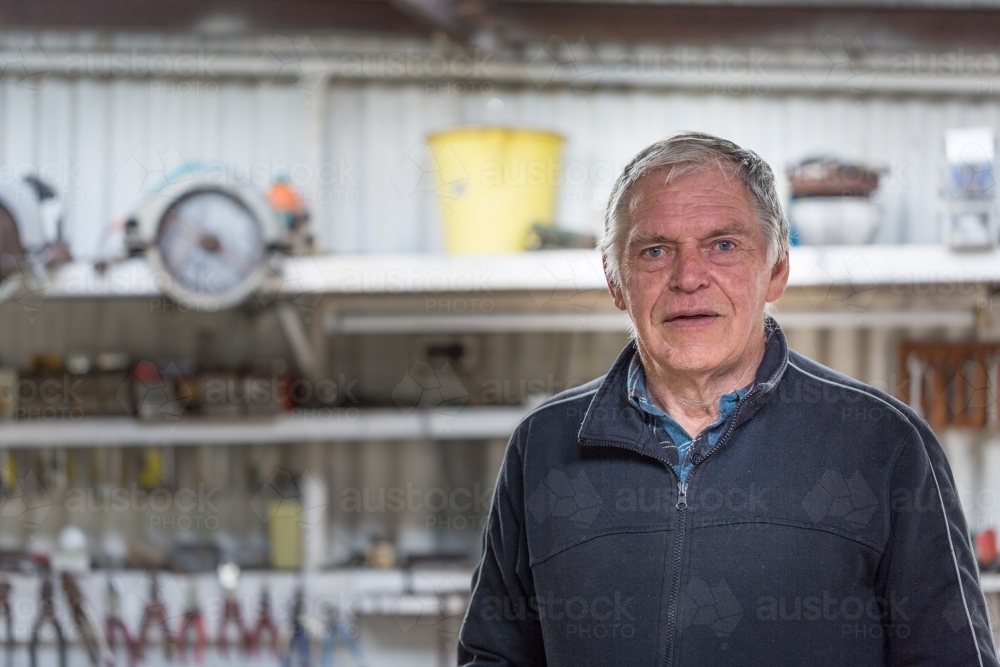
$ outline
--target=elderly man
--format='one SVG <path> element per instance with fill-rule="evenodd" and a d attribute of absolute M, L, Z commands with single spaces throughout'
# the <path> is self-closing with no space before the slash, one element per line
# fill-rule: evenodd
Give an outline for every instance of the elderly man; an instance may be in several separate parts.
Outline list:
<path fill-rule="evenodd" d="M 998 665 L 977 568 L 947 462 L 933 433 L 914 412 L 894 398 L 789 351 L 781 329 L 764 312 L 784 291 L 789 273 L 788 230 L 769 167 L 754 153 L 711 135 L 682 134 L 648 147 L 626 167 L 609 198 L 603 254 L 609 286 L 617 307 L 628 312 L 636 334 L 605 377 L 553 398 L 526 417 L 510 441 L 497 486 L 459 647 L 459 664 L 535 666 L 964 665 Z"/>

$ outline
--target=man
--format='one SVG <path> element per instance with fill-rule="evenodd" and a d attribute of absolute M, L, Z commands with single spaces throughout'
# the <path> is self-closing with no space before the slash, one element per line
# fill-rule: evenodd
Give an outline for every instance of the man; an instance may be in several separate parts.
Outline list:
<path fill-rule="evenodd" d="M 609 286 L 617 307 L 628 312 L 636 335 L 605 377 L 555 397 L 526 417 L 511 439 L 497 485 L 470 605 L 459 640 L 460 665 L 566 666 L 871 665 L 998 665 L 978 573 L 948 464 L 933 433 L 914 412 L 894 398 L 789 351 L 780 327 L 765 315 L 766 304 L 781 297 L 789 275 L 788 230 L 769 167 L 754 153 L 707 134 L 682 134 L 648 147 L 626 167 L 609 198 L 603 254 Z"/>

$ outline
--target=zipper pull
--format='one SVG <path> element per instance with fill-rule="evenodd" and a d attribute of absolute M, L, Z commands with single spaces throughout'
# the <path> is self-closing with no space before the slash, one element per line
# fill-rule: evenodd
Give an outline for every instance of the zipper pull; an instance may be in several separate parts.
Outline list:
<path fill-rule="evenodd" d="M 687 496 L 688 483 L 684 482 L 678 482 L 678 500 L 675 507 L 679 510 L 684 510 L 688 507 L 686 495 Z"/>

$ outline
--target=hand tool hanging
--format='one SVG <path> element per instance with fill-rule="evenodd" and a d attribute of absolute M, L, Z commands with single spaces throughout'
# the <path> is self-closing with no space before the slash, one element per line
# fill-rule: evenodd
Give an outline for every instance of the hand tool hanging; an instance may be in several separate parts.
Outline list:
<path fill-rule="evenodd" d="M 86 601 L 74 577 L 68 572 L 63 572 L 61 577 L 63 590 L 70 605 L 74 625 L 81 638 L 92 667 L 114 667 L 115 661 L 103 630 L 92 608 Z"/>
<path fill-rule="evenodd" d="M 39 614 L 32 631 L 30 643 L 30 667 L 38 667 L 37 650 L 41 632 L 45 625 L 52 625 L 57 641 L 60 667 L 66 667 L 66 639 L 55 612 L 54 591 L 54 585 L 48 563 L 44 562 L 41 570 L 42 584 L 41 588 Z"/>
<path fill-rule="evenodd" d="M 227 630 L 230 625 L 236 626 L 238 640 L 245 652 L 249 653 L 252 641 L 247 630 L 244 626 L 241 609 L 235 595 L 239 584 L 240 568 L 233 560 L 222 560 L 217 569 L 217 575 L 219 583 L 224 592 L 224 606 L 223 615 L 218 628 L 217 640 L 220 653 L 228 654 L 228 645 Z"/>
<path fill-rule="evenodd" d="M 260 650 L 264 633 L 269 634 L 270 638 L 268 644 L 273 654 L 278 655 L 278 629 L 271 613 L 271 606 L 269 590 L 265 584 L 262 591 L 258 609 L 258 619 L 256 625 L 247 633 L 249 650 L 252 655 L 257 655 Z"/>
<path fill-rule="evenodd" d="M 15 640 L 13 632 L 13 621 L 11 613 L 10 600 L 10 593 L 12 586 L 7 580 L 0 581 L 0 614 L 4 616 L 5 630 L 6 632 L 4 640 L 5 652 L 5 667 L 12 667 L 14 658 L 13 653 L 15 644 Z"/>
<path fill-rule="evenodd" d="M 298 667 L 311 667 L 311 646 L 309 633 L 306 628 L 304 592 L 301 586 L 296 590 L 291 615 L 292 631 L 286 653 L 282 659 L 282 667 L 292 667 L 293 657 L 298 649 Z"/>
<path fill-rule="evenodd" d="M 120 635 L 126 652 L 129 667 L 136 667 L 136 648 L 134 639 L 122 620 L 120 614 L 120 595 L 117 586 L 110 576 L 108 580 L 106 601 L 107 611 L 105 626 L 109 647 L 113 653 L 115 646 L 115 637 L 116 633 Z"/>
<path fill-rule="evenodd" d="M 147 639 L 147 632 L 154 623 L 160 626 L 163 637 L 165 657 L 171 661 L 173 657 L 174 639 L 167 620 L 167 610 L 161 598 L 155 572 L 150 572 L 150 595 L 143 613 L 136 643 L 136 654 L 139 660 L 144 659 Z"/>
<path fill-rule="evenodd" d="M 336 650 L 338 644 L 342 645 L 347 649 L 356 665 L 364 665 L 364 658 L 357 644 L 351 635 L 349 626 L 345 624 L 339 610 L 335 610 L 335 614 L 325 632 L 322 650 L 322 667 L 334 667 Z"/>
<path fill-rule="evenodd" d="M 200 607 L 197 595 L 197 587 L 193 579 L 189 583 L 188 608 L 183 617 L 182 623 L 178 633 L 178 651 L 182 659 L 186 659 L 186 651 L 189 632 L 194 632 L 194 658 L 199 664 L 203 661 L 207 642 L 207 638 L 204 620 Z"/>

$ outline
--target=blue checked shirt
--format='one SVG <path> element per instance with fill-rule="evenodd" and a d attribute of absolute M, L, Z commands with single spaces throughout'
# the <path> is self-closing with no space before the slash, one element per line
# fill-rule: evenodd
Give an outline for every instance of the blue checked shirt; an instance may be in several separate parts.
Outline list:
<path fill-rule="evenodd" d="M 649 398 L 646 386 L 646 376 L 637 350 L 631 360 L 628 373 L 627 387 L 630 401 L 644 413 L 644 417 L 654 436 L 664 449 L 668 459 L 682 482 L 686 482 L 693 465 L 688 459 L 687 455 L 695 439 L 700 438 L 707 439 L 710 447 L 714 446 L 723 433 L 728 422 L 742 398 L 750 391 L 752 384 L 730 393 L 723 395 L 720 399 L 718 418 L 701 432 L 696 438 L 692 438 L 679 423 L 655 405 Z"/>

